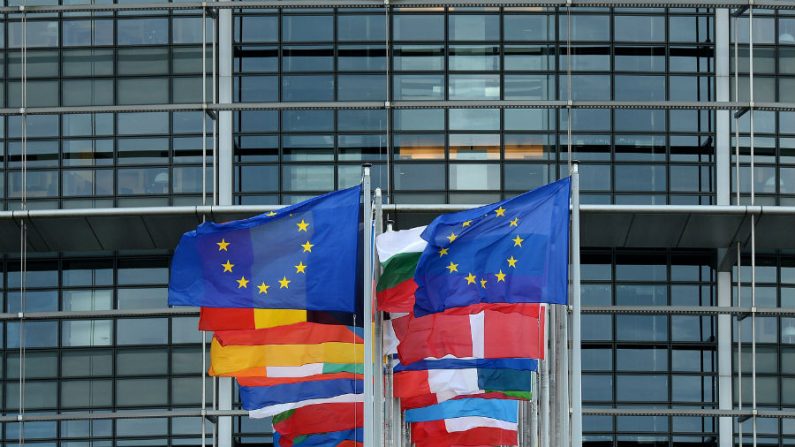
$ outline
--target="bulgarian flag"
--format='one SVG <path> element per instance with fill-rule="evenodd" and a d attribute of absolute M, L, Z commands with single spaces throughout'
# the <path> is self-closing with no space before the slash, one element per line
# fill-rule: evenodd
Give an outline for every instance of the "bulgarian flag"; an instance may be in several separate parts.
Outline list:
<path fill-rule="evenodd" d="M 340 373 L 347 373 L 359 375 L 363 374 L 363 365 L 359 363 L 311 363 L 299 366 L 275 366 L 253 367 L 242 369 L 235 372 L 234 375 L 239 380 L 243 378 L 274 379 L 289 379 L 293 378 L 298 379 L 320 375 Z"/>
<path fill-rule="evenodd" d="M 221 376 L 237 376 L 239 372 L 244 372 L 252 368 L 278 366 L 292 367 L 316 363 L 339 363 L 343 364 L 362 363 L 364 358 L 363 344 L 333 342 L 314 344 L 230 345 L 223 346 L 215 337 L 211 344 L 210 354 L 212 367 L 210 375 Z"/>
<path fill-rule="evenodd" d="M 381 234 L 376 239 L 376 248 L 382 268 L 382 273 L 377 284 L 376 293 L 379 310 L 389 312 L 412 312 L 414 304 L 414 293 L 417 287 L 414 281 L 414 274 L 421 254 L 427 244 L 420 236 L 425 227 L 418 227 L 408 230 L 392 231 Z"/>

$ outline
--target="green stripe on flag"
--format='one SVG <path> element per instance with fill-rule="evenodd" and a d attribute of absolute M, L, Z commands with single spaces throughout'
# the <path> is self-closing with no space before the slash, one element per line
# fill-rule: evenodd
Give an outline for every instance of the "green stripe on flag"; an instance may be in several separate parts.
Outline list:
<path fill-rule="evenodd" d="M 276 424 L 289 418 L 295 413 L 295 410 L 289 410 L 284 412 L 283 412 L 273 416 L 272 419 L 272 424 Z"/>
<path fill-rule="evenodd" d="M 410 252 L 408 253 L 401 253 L 391 257 L 383 266 L 383 271 L 377 286 L 377 291 L 385 290 L 393 287 L 405 281 L 413 278 L 420 257 L 422 252 Z"/>
<path fill-rule="evenodd" d="M 532 400 L 532 392 L 522 391 L 505 391 L 483 390 L 487 393 L 492 392 L 500 393 L 506 396 L 524 400 Z"/>
<path fill-rule="evenodd" d="M 363 364 L 351 364 L 329 363 L 323 363 L 323 374 L 328 374 L 345 372 L 350 373 L 359 374 L 363 374 Z"/>

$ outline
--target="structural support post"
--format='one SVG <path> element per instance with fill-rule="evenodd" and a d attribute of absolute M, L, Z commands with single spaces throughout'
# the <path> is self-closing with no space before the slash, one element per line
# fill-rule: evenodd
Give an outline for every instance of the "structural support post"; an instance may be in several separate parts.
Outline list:
<path fill-rule="evenodd" d="M 378 310 L 376 303 L 373 303 L 374 325 L 374 392 L 374 425 L 378 432 L 376 442 L 378 446 L 385 446 L 384 415 L 385 408 L 384 387 L 385 382 L 384 371 L 383 328 L 383 323 L 382 312 Z M 383 231 L 382 192 L 380 188 L 376 188 L 375 193 L 375 217 L 375 231 L 374 236 L 380 235 Z M 373 278 L 380 276 L 380 265 L 375 258 L 375 254 L 373 252 Z"/>
<path fill-rule="evenodd" d="M 540 419 L 540 436 L 541 438 L 540 447 L 551 447 L 550 436 L 551 431 L 550 422 L 551 411 L 550 388 L 549 363 L 551 359 L 551 346 L 550 317 L 549 306 L 544 306 L 544 315 L 546 323 L 544 329 L 544 344 L 546 353 L 545 359 L 541 361 L 539 366 L 540 372 L 540 376 L 539 380 L 540 384 L 540 409 L 539 413 Z"/>
<path fill-rule="evenodd" d="M 364 308 L 363 312 L 364 344 L 364 407 L 363 411 L 364 447 L 375 447 L 374 402 L 374 373 L 373 362 L 374 358 L 373 339 L 373 308 L 372 301 L 373 283 L 372 269 L 373 265 L 372 222 L 371 177 L 369 164 L 364 164 L 363 169 L 363 245 L 364 260 L 363 273 Z"/>
<path fill-rule="evenodd" d="M 219 111 L 217 120 L 218 132 L 217 176 L 218 182 L 218 199 L 219 205 L 232 205 L 233 177 L 233 160 L 232 111 Z M 217 9 L 218 55 L 218 98 L 220 103 L 232 103 L 232 43 L 233 31 L 232 10 L 227 8 Z M 232 410 L 233 388 L 232 377 L 218 378 L 218 405 L 221 410 Z M 232 447 L 232 438 L 233 434 L 232 417 L 218 417 L 217 430 L 218 447 Z"/>
<path fill-rule="evenodd" d="M 571 276 L 572 286 L 571 303 L 572 307 L 571 318 L 571 332 L 572 336 L 571 361 L 571 447 L 582 447 L 582 433 L 581 356 L 581 303 L 580 280 L 580 194 L 579 163 L 574 163 L 572 167 L 572 184 L 571 201 L 572 205 L 571 228 Z"/>
<path fill-rule="evenodd" d="M 717 205 L 730 205 L 731 195 L 731 117 L 729 110 L 717 110 L 715 130 L 716 136 L 715 146 L 716 174 L 715 184 Z M 731 82 L 730 71 L 730 11 L 726 9 L 715 9 L 716 101 L 730 101 Z M 718 354 L 718 407 L 722 410 L 729 410 L 733 409 L 732 388 L 732 349 L 731 345 L 732 315 L 722 314 L 717 317 Z M 717 306 L 732 306 L 731 272 L 718 270 L 717 275 Z M 733 417 L 720 417 L 719 422 L 719 447 L 729 447 L 733 446 Z M 727 256 L 727 249 L 718 250 L 717 261 L 719 267 Z"/>

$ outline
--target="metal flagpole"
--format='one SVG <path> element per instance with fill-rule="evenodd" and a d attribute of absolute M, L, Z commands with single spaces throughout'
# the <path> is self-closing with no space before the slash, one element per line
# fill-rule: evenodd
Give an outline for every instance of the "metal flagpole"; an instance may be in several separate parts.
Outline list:
<path fill-rule="evenodd" d="M 364 352 L 364 404 L 363 413 L 364 447 L 375 447 L 374 420 L 373 340 L 372 295 L 372 266 L 371 262 L 372 256 L 372 214 L 370 164 L 363 164 L 363 171 L 363 249 L 364 257 L 363 268 L 364 308 L 363 312 Z"/>
<path fill-rule="evenodd" d="M 550 317 L 549 306 L 545 304 L 544 309 L 545 324 L 544 332 L 545 359 L 540 362 L 540 399 L 541 437 L 541 447 L 551 447 L 550 440 L 550 418 L 551 414 L 550 407 L 550 388 L 549 365 L 551 349 L 550 348 Z"/>
<path fill-rule="evenodd" d="M 571 257 L 572 262 L 571 271 L 572 290 L 571 299 L 572 310 L 571 317 L 572 349 L 571 372 L 571 402 L 572 406 L 571 421 L 571 447 L 582 447 L 582 427 L 581 364 L 581 311 L 580 278 L 580 204 L 579 166 L 577 162 L 572 165 L 572 191 L 571 201 L 572 205 L 571 228 Z"/>
<path fill-rule="evenodd" d="M 380 436 L 376 438 L 377 445 L 381 446 L 385 445 L 384 403 L 385 399 L 384 394 L 384 365 L 383 342 L 383 321 L 382 314 L 375 305 L 374 308 L 375 333 L 374 378 L 375 385 L 374 402 L 374 426 L 378 429 Z M 376 188 L 375 193 L 375 237 L 383 232 L 382 193 L 381 188 Z M 375 275 L 380 275 L 380 264 L 374 261 L 373 266 Z"/>
<path fill-rule="evenodd" d="M 555 408 L 556 410 L 557 426 L 554 435 L 557 436 L 557 442 L 551 447 L 568 447 L 570 440 L 570 422 L 569 377 L 568 324 L 568 310 L 567 306 L 556 305 L 554 310 L 556 315 L 555 320 L 555 360 L 554 364 L 556 377 L 556 384 L 557 400 Z"/>

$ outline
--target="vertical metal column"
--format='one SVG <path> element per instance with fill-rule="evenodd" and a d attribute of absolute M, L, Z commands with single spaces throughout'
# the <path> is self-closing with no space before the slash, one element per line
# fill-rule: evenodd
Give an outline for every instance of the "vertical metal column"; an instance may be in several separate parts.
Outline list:
<path fill-rule="evenodd" d="M 540 420 L 540 434 L 541 440 L 540 445 L 543 447 L 552 447 L 550 440 L 551 427 L 550 423 L 551 411 L 550 388 L 549 363 L 552 350 L 550 348 L 552 344 L 550 326 L 550 317 L 549 306 L 544 306 L 544 312 L 545 322 L 544 333 L 545 359 L 541 361 L 539 366 L 540 374 L 539 380 L 540 384 L 540 408 L 539 412 Z"/>
<path fill-rule="evenodd" d="M 370 164 L 363 164 L 363 232 L 364 262 L 363 270 L 364 308 L 363 312 L 364 342 L 364 409 L 363 413 L 364 447 L 375 447 L 374 402 L 374 391 L 373 362 L 374 358 L 373 343 L 373 317 L 372 294 L 373 290 L 372 283 L 372 212 L 371 191 Z"/>
<path fill-rule="evenodd" d="M 716 110 L 715 169 L 716 201 L 718 205 L 730 205 L 731 185 L 731 116 L 729 110 Z M 717 317 L 718 345 L 718 404 L 720 410 L 729 410 L 733 409 L 732 392 L 732 351 L 731 346 L 732 316 L 728 314 L 721 314 Z M 730 14 L 728 9 L 717 9 L 715 15 L 716 101 L 730 101 Z M 717 276 L 717 306 L 731 306 L 731 271 L 718 271 Z M 719 420 L 719 447 L 731 447 L 733 442 L 733 418 L 722 416 Z M 730 247 L 718 251 L 718 263 L 727 256 Z"/>
<path fill-rule="evenodd" d="M 232 111 L 219 111 L 217 116 L 218 138 L 217 168 L 218 192 L 218 205 L 232 205 L 233 178 Z M 232 10 L 227 8 L 217 9 L 218 45 L 218 102 L 223 103 L 232 103 L 232 55 L 233 27 Z M 219 378 L 218 387 L 218 410 L 231 410 L 233 399 L 233 384 L 231 378 Z M 232 447 L 232 438 L 233 434 L 232 417 L 219 417 L 217 424 L 218 447 Z"/>
<path fill-rule="evenodd" d="M 384 370 L 383 333 L 383 322 L 382 313 L 377 307 L 376 303 L 373 303 L 374 323 L 374 386 L 374 407 L 375 411 L 374 418 L 374 425 L 380 434 L 376 438 L 376 442 L 378 446 L 384 446 L 386 435 L 384 419 L 385 405 Z M 376 188 L 374 196 L 375 200 L 375 227 L 374 236 L 380 235 L 383 231 L 382 192 L 380 188 Z M 380 265 L 375 259 L 375 255 L 373 252 L 373 278 L 380 276 Z"/>
<path fill-rule="evenodd" d="M 580 191 L 579 164 L 574 162 L 571 173 L 572 177 L 571 202 L 572 206 L 571 225 L 571 273 L 572 289 L 571 302 L 572 306 L 571 321 L 572 342 L 571 351 L 572 358 L 571 365 L 571 447 L 582 447 L 582 400 L 581 377 L 582 372 L 581 363 L 581 298 L 580 275 Z"/>
<path fill-rule="evenodd" d="M 756 237 L 756 219 L 754 215 L 751 220 L 751 238 L 750 242 L 751 248 L 751 311 L 751 369 L 752 379 L 751 383 L 752 391 L 752 446 L 757 447 L 757 369 L 756 346 Z M 752 3 L 749 9 L 749 86 L 750 156 L 750 202 L 751 206 L 755 205 L 755 115 L 754 56 L 754 8 Z"/>

